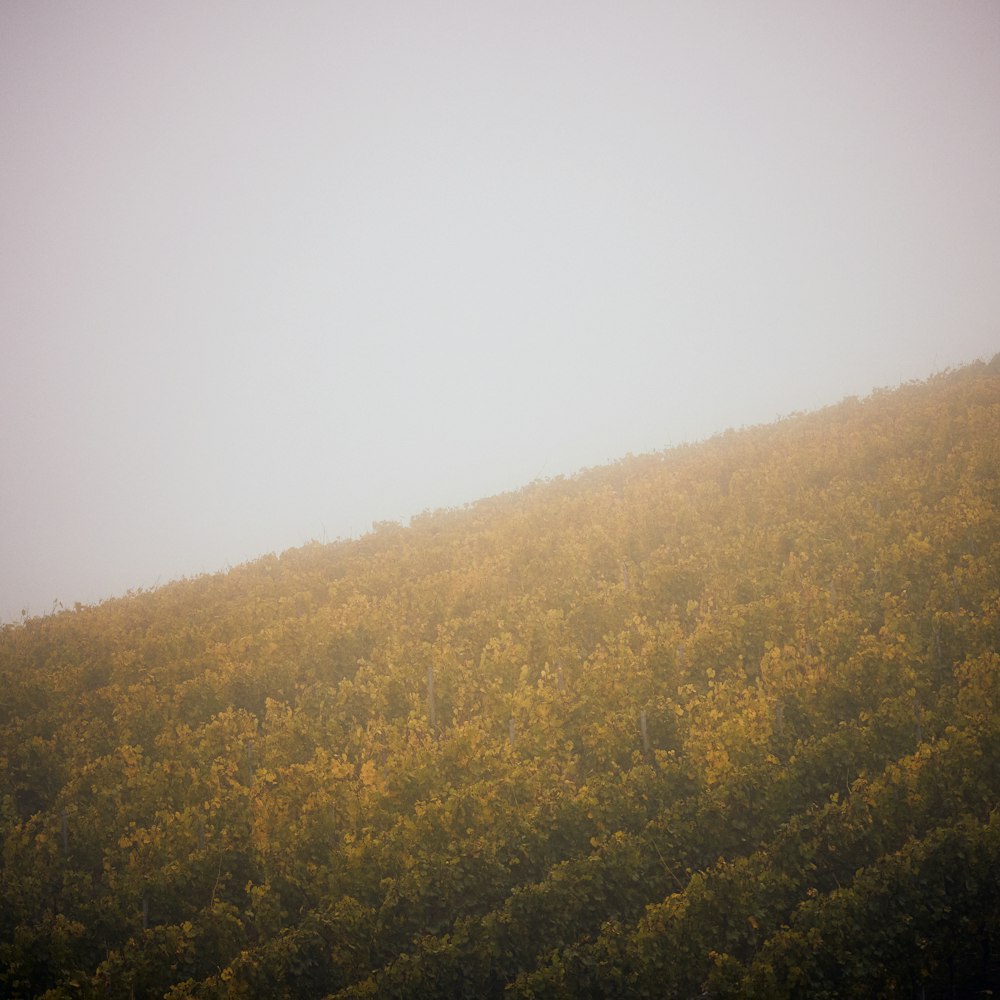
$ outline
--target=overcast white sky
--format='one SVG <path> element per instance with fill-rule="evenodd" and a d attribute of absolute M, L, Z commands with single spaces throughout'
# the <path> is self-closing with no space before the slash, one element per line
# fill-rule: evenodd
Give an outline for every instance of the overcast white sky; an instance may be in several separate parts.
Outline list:
<path fill-rule="evenodd" d="M 475 500 L 532 481 L 859 395 L 1000 351 L 1000 4 L 994 0 L 783 2 L 422 2 L 187 2 L 4 0 L 0 6 L 0 621 L 100 599 L 320 539 L 361 534 L 375 521 Z"/>

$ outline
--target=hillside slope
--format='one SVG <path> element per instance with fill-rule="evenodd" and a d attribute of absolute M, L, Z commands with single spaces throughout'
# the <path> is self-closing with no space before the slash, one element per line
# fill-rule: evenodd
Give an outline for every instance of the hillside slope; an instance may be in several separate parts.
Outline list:
<path fill-rule="evenodd" d="M 857 401 L 609 466 L 399 525 L 383 524 L 358 541 L 303 547 L 238 569 L 0 629 L 0 993 L 12 997 L 410 997 L 973 996 L 1000 983 L 1000 358 Z"/>

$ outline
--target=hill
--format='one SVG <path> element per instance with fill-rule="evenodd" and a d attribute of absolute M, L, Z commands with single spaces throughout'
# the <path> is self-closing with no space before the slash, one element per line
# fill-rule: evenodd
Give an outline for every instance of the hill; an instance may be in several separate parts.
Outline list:
<path fill-rule="evenodd" d="M 0 629 L 0 992 L 9 997 L 693 997 L 976 997 L 1000 984 L 1000 358 L 816 412 L 611 465 L 400 525 L 381 524 L 361 540 L 303 547 L 235 569 Z"/>

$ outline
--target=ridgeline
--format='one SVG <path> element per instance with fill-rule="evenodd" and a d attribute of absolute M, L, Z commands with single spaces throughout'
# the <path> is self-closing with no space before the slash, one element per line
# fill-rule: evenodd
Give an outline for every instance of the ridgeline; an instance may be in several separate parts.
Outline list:
<path fill-rule="evenodd" d="M 400 525 L 380 524 L 360 540 L 302 547 L 236 568 L 0 629 L 0 994 L 9 998 L 644 997 L 975 997 L 1000 986 L 1000 357 L 891 391 L 556 480 Z"/>

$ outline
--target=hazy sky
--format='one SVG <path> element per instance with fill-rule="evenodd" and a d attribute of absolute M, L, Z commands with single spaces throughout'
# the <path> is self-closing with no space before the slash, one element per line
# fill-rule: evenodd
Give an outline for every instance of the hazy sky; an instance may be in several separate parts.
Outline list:
<path fill-rule="evenodd" d="M 834 402 L 1000 351 L 1000 1 L 726 2 L 422 2 L 186 2 L 1 0 L 0 38 L 0 621 L 99 599 L 317 540 L 361 534 L 372 522 L 462 503 L 562 473 Z"/>

